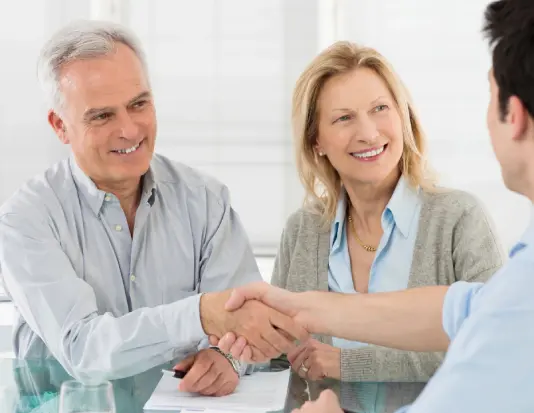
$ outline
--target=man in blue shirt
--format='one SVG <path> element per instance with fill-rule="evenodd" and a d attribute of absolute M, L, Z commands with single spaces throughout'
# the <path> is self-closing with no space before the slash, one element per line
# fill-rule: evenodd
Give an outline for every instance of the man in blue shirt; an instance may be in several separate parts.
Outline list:
<path fill-rule="evenodd" d="M 447 351 L 445 361 L 412 406 L 401 409 L 398 413 L 504 413 L 530 413 L 534 410 L 534 264 L 534 217 L 520 241 L 511 251 L 509 262 L 485 284 L 458 282 L 449 287 L 426 287 L 391 293 L 348 295 L 319 292 L 292 293 L 262 284 L 241 288 L 235 291 L 226 308 L 237 308 L 247 299 L 257 299 L 291 316 L 311 333 L 319 333 L 406 350 L 421 351 Z M 501 168 L 504 181 L 508 188 L 525 196 L 534 202 L 534 2 L 530 0 L 499 0 L 490 4 L 486 9 L 484 31 L 493 47 L 493 67 L 489 74 L 491 96 L 487 118 L 492 144 Z M 337 413 L 342 411 L 332 392 L 326 392 L 315 402 L 306 404 L 300 411 L 304 413 Z M 244 340 L 227 335 L 220 344 L 236 355 L 250 351 Z M 366 316 L 347 317 L 347 313 Z"/>
<path fill-rule="evenodd" d="M 237 329 L 266 354 L 274 355 L 294 346 L 275 326 L 297 337 L 303 330 L 288 317 L 260 303 L 231 315 L 222 310 L 231 292 L 223 290 L 261 279 L 249 242 L 238 216 L 230 204 L 228 189 L 215 179 L 154 153 L 157 125 L 155 107 L 143 52 L 135 36 L 123 27 L 107 22 L 75 22 L 56 33 L 44 46 L 39 61 L 39 77 L 49 102 L 48 120 L 61 142 L 70 145 L 73 155 L 28 182 L 0 208 L 0 274 L 17 310 L 13 339 L 14 353 L 20 358 L 56 358 L 74 378 L 86 381 L 112 380 L 130 376 L 167 363 L 181 361 L 179 368 L 188 372 L 181 383 L 182 389 L 210 395 L 228 394 L 236 388 L 244 368 L 217 349 L 208 349 L 206 333 L 218 334 Z"/>

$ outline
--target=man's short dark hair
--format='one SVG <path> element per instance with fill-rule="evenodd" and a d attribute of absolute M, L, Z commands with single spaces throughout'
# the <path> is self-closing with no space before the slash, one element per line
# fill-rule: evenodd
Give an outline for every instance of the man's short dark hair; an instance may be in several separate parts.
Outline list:
<path fill-rule="evenodd" d="M 502 121 L 508 112 L 508 101 L 511 96 L 517 96 L 525 106 L 531 117 L 534 117 L 534 0 L 497 0 L 488 5 L 485 14 L 483 32 L 492 47 L 493 73 L 499 89 L 499 109 Z"/>

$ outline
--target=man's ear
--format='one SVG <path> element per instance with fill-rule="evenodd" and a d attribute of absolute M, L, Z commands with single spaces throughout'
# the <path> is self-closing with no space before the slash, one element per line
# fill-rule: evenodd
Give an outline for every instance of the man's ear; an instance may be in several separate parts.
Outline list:
<path fill-rule="evenodd" d="M 48 122 L 52 127 L 54 131 L 60 140 L 64 144 L 69 144 L 70 142 L 63 119 L 54 111 L 50 110 L 48 113 Z"/>
<path fill-rule="evenodd" d="M 506 116 L 506 123 L 510 126 L 511 130 L 512 139 L 517 141 L 526 138 L 526 133 L 525 133 L 529 123 L 529 114 L 525 106 L 521 100 L 516 96 L 511 96 L 509 99 L 508 108 L 508 112 Z"/>

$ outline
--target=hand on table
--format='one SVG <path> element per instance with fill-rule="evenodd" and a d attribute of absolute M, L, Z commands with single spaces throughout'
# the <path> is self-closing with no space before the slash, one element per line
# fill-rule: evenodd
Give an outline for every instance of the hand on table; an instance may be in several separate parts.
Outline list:
<path fill-rule="evenodd" d="M 340 380 L 341 372 L 341 349 L 322 343 L 314 339 L 310 339 L 287 354 L 288 360 L 291 364 L 294 371 L 302 378 L 315 381 L 323 379 L 327 377 Z"/>
<path fill-rule="evenodd" d="M 239 383 L 239 377 L 230 362 L 221 354 L 215 350 L 211 349 L 205 349 L 183 360 L 174 367 L 175 370 L 186 372 L 186 374 L 179 386 L 179 390 L 187 392 L 197 393 L 210 396 L 224 396 L 233 392 Z"/>
<path fill-rule="evenodd" d="M 305 379 L 314 381 L 323 379 L 327 377 L 340 380 L 341 374 L 341 349 L 334 347 L 320 342 L 314 339 L 309 339 L 288 353 L 287 357 L 294 371 L 301 377 Z M 235 358 L 240 358 L 245 359 L 250 355 L 246 340 L 242 337 L 237 337 L 232 333 L 228 333 L 220 340 L 214 337 L 210 337 L 210 344 L 216 345 L 224 351 L 231 354 Z"/>

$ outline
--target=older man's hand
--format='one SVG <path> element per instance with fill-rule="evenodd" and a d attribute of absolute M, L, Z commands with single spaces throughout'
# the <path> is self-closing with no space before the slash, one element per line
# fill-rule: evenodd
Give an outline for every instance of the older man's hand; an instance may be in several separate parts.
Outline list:
<path fill-rule="evenodd" d="M 227 311 L 225 306 L 231 295 L 231 290 L 217 293 L 207 293 L 202 296 L 200 304 L 201 321 L 204 330 L 207 334 L 220 339 L 227 333 L 232 332 L 246 340 L 251 357 L 244 361 L 253 362 L 262 362 L 278 356 L 283 353 L 287 353 L 295 348 L 295 340 L 305 341 L 309 335 L 305 328 L 289 316 L 269 307 L 260 301 L 251 300 L 241 303 L 240 308 Z"/>
<path fill-rule="evenodd" d="M 211 349 L 205 349 L 183 360 L 175 366 L 175 370 L 186 372 L 184 379 L 180 383 L 179 390 L 188 392 L 199 393 L 203 395 L 214 396 L 224 396 L 233 392 L 239 383 L 239 377 L 230 362 L 221 354 L 215 350 Z"/>
<path fill-rule="evenodd" d="M 313 301 L 313 297 L 303 294 L 294 293 L 262 282 L 258 282 L 234 289 L 226 304 L 225 309 L 236 313 L 251 303 L 260 302 L 268 306 L 279 315 L 286 316 L 285 320 L 290 319 L 292 328 L 299 328 L 311 332 L 310 328 L 316 314 L 310 311 L 310 300 Z M 258 357 L 259 352 L 256 345 L 250 341 L 249 337 L 237 330 L 231 330 L 223 335 L 207 332 L 210 336 L 210 343 L 218 346 L 224 351 L 231 354 L 235 358 L 247 362 L 264 361 Z M 307 340 L 308 335 L 298 334 L 278 325 L 278 334 L 287 341 L 291 338 L 295 338 L 303 342 Z M 293 344 L 289 350 L 283 350 L 282 353 L 288 353 L 296 348 Z M 273 356 L 274 352 L 270 352 L 269 358 L 277 357 L 280 353 Z M 292 330 L 297 332 L 300 330 Z"/>
<path fill-rule="evenodd" d="M 330 390 L 326 390 L 322 392 L 317 400 L 312 402 L 306 402 L 300 409 L 296 409 L 291 413 L 343 413 L 343 411 L 334 392 Z"/>

